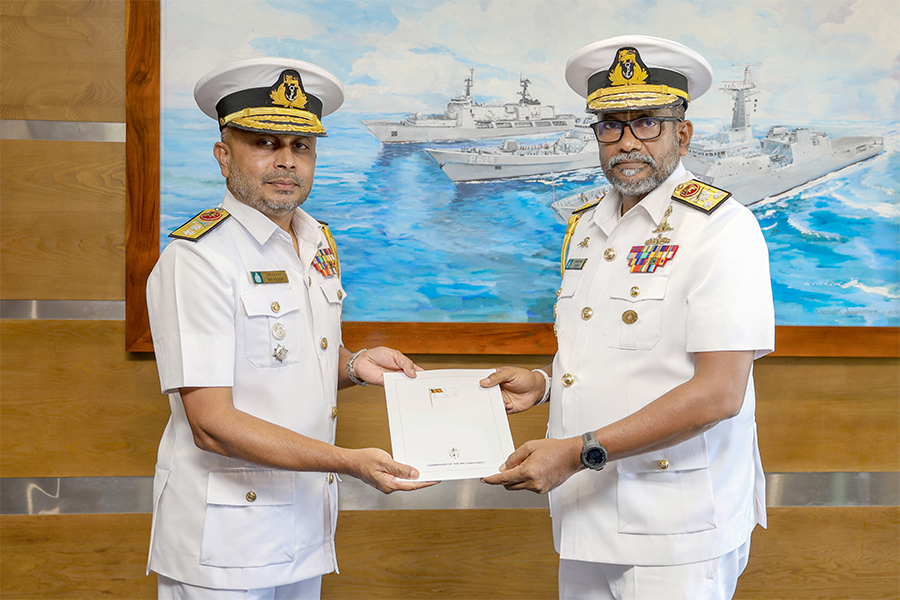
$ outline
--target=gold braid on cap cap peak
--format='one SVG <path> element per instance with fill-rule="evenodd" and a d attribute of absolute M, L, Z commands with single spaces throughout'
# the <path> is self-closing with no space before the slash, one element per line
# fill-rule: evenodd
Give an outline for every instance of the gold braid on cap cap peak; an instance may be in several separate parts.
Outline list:
<path fill-rule="evenodd" d="M 620 103 L 631 106 L 646 106 L 657 105 L 668 96 L 675 96 L 688 102 L 692 101 L 690 95 L 685 91 L 665 85 L 630 85 L 624 86 L 597 89 L 587 97 L 587 108 L 595 108 L 592 104 L 597 105 L 601 99 L 606 104 Z M 647 96 L 635 98 L 633 94 L 639 94 Z"/>
<path fill-rule="evenodd" d="M 246 108 L 228 115 L 219 119 L 220 128 L 232 123 L 235 125 L 247 127 L 254 129 L 266 129 L 274 131 L 296 131 L 298 126 L 302 128 L 304 132 L 325 134 L 325 130 L 317 116 L 309 111 L 287 108 L 264 107 L 266 108 Z"/>

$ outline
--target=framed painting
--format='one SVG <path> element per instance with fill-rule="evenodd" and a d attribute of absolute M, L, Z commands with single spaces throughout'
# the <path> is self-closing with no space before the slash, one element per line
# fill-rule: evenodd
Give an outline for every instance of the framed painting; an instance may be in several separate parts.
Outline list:
<path fill-rule="evenodd" d="M 143 284 L 173 228 L 220 201 L 225 187 L 211 154 L 218 128 L 193 105 L 192 84 L 207 71 L 229 60 L 269 55 L 297 57 L 330 68 L 345 84 L 346 103 L 324 122 L 330 134 L 319 147 L 315 187 L 304 209 L 329 224 L 338 240 L 346 289 L 344 339 L 349 348 L 385 344 L 415 354 L 553 354 L 552 308 L 559 277 L 560 248 L 567 212 L 606 184 L 587 137 L 583 101 L 564 85 L 562 73 L 567 55 L 597 38 L 629 32 L 632 9 L 602 16 L 603 2 L 429 0 L 336 3 L 229 0 L 216 4 L 140 0 L 128 2 L 127 164 L 129 216 L 127 238 L 127 346 L 132 351 L 152 350 Z M 688 169 L 711 178 L 755 157 L 766 162 L 767 177 L 733 177 L 729 187 L 757 216 L 769 245 L 776 305 L 776 354 L 792 356 L 897 356 L 900 351 L 900 246 L 898 239 L 897 83 L 890 79 L 891 13 L 886 2 L 857 2 L 846 16 L 807 1 L 774 8 L 736 0 L 722 3 L 644 2 L 640 12 L 648 34 L 675 38 L 707 55 L 716 73 L 713 90 L 690 106 L 696 132 Z M 877 22 L 865 68 L 854 70 L 855 86 L 880 90 L 871 95 L 824 69 L 841 51 L 831 49 Z M 761 49 L 751 43 L 754 32 L 781 31 Z M 550 44 L 540 31 L 566 31 L 567 44 Z M 796 22 L 806 23 L 802 31 L 772 28 Z M 841 24 L 826 30 L 808 24 L 837 20 Z M 739 32 L 731 23 L 736 14 L 746 22 Z M 705 5 L 705 20 L 694 22 Z"/>

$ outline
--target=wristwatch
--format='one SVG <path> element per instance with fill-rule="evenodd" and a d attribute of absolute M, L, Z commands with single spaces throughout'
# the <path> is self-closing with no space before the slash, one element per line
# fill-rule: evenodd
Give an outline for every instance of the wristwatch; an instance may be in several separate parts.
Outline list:
<path fill-rule="evenodd" d="M 582 435 L 583 447 L 581 458 L 582 463 L 586 468 L 597 471 L 602 470 L 607 463 L 608 455 L 607 450 L 597 441 L 594 431 L 588 431 Z"/>

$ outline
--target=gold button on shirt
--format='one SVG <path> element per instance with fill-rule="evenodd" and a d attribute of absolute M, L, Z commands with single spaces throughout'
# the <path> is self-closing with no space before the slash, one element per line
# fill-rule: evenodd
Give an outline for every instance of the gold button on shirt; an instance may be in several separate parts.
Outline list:
<path fill-rule="evenodd" d="M 581 312 L 581 316 L 583 320 L 590 320 L 593 315 L 593 309 L 589 307 L 584 307 Z"/>
<path fill-rule="evenodd" d="M 623 313 L 622 318 L 623 322 L 629 325 L 633 324 L 638 321 L 638 316 L 636 312 L 632 310 L 628 310 Z"/>
<path fill-rule="evenodd" d="M 603 255 L 605 260 L 609 262 L 615 260 L 617 254 L 616 253 L 615 249 L 611 248 L 609 248 L 604 251 Z"/>
<path fill-rule="evenodd" d="M 565 373 L 561 378 L 561 380 L 564 386 L 569 387 L 574 384 L 575 380 L 575 376 L 569 373 Z"/>

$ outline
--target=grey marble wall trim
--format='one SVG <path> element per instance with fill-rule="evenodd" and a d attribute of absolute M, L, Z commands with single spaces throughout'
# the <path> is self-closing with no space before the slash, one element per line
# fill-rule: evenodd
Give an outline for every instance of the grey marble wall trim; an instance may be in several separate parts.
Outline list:
<path fill-rule="evenodd" d="M 125 320 L 125 301 L 88 301 L 66 300 L 0 300 L 0 319 L 51 319 L 74 320 Z"/>
<path fill-rule="evenodd" d="M 0 139 L 7 140 L 37 140 L 70 141 L 125 142 L 126 127 L 124 123 L 96 122 L 45 121 L 34 120 L 0 120 Z"/>
<path fill-rule="evenodd" d="M 0 515 L 28 515 L 150 513 L 152 509 L 152 477 L 79 477 L 75 478 L 0 478 Z M 900 472 L 823 472 L 819 473 L 767 473 L 767 506 L 772 507 L 853 507 L 900 506 Z M 385 495 L 352 478 L 343 477 L 340 483 L 340 509 L 353 511 L 368 510 L 507 509 L 548 509 L 547 497 L 527 492 L 511 492 L 499 487 L 485 485 L 476 480 L 450 481 L 416 492 Z"/>

